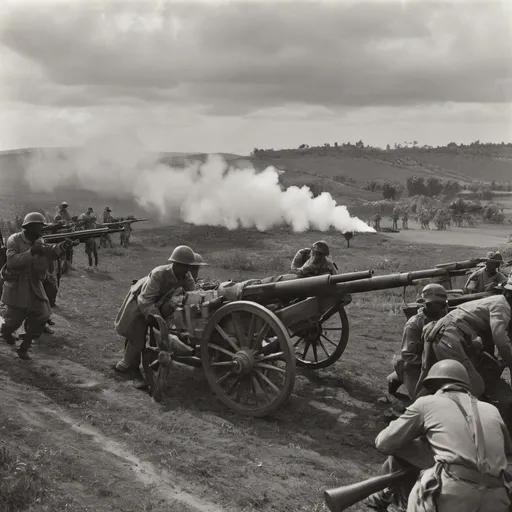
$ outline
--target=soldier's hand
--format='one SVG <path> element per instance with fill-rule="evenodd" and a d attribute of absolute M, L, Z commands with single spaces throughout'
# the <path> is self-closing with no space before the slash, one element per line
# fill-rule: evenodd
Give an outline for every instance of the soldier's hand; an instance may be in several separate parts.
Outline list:
<path fill-rule="evenodd" d="M 35 244 L 30 248 L 30 252 L 32 256 L 39 255 L 37 256 L 42 256 L 44 253 L 44 249 L 42 245 L 40 244 Z"/>
<path fill-rule="evenodd" d="M 67 238 L 62 242 L 61 243 L 61 248 L 66 251 L 72 248 L 73 246 L 73 240 Z"/>
<path fill-rule="evenodd" d="M 158 330 L 159 326 L 157 319 L 152 315 L 148 315 L 147 319 L 147 323 L 150 327 L 157 328 Z"/>

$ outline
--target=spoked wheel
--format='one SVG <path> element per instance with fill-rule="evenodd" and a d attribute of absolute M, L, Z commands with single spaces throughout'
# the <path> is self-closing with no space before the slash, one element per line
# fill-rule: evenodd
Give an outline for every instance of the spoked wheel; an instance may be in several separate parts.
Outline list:
<path fill-rule="evenodd" d="M 291 338 L 293 344 L 298 366 L 313 369 L 318 369 L 325 368 L 333 364 L 339 360 L 346 348 L 349 337 L 349 324 L 347 315 L 344 307 L 336 305 L 327 310 L 318 321 L 314 322 L 302 329 L 293 333 Z"/>
<path fill-rule="evenodd" d="M 248 301 L 238 301 L 229 303 L 218 310 L 210 320 L 205 330 L 201 351 L 201 357 L 207 380 L 217 397 L 229 408 L 244 416 L 263 417 L 273 413 L 280 409 L 290 397 L 295 382 L 295 357 L 287 330 L 275 314 L 259 304 Z"/>

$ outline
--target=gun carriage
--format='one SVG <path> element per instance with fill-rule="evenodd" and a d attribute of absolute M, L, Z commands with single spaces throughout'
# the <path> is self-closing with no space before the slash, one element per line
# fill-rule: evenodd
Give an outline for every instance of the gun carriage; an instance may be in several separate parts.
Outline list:
<path fill-rule="evenodd" d="M 144 369 L 154 400 L 160 401 L 170 368 L 171 360 L 204 369 L 208 383 L 221 402 L 239 414 L 260 417 L 274 413 L 286 403 L 293 389 L 297 366 L 313 369 L 323 368 L 333 364 L 341 357 L 348 343 L 349 326 L 345 308 L 352 301 L 352 294 L 388 289 L 406 287 L 425 279 L 447 279 L 462 270 L 457 262 L 432 269 L 379 276 L 374 276 L 372 271 L 301 278 L 291 275 L 237 283 L 230 282 L 221 284 L 217 290 L 186 292 L 183 302 L 166 322 L 162 317 L 157 317 L 159 329 L 150 329 L 150 346 L 144 356 Z M 172 352 L 171 337 L 176 336 L 193 348 L 195 354 L 185 356 Z M 472 259 L 473 267 L 479 262 Z"/>

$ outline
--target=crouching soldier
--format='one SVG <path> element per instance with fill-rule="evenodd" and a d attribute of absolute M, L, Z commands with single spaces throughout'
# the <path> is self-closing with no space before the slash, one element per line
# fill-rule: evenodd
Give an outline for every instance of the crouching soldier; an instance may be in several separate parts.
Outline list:
<path fill-rule="evenodd" d="M 376 440 L 376 449 L 389 456 L 383 468 L 383 474 L 403 469 L 411 470 L 411 478 L 403 480 L 403 484 L 373 495 L 366 501 L 366 505 L 373 510 L 386 511 L 391 504 L 406 508 L 408 512 L 510 512 L 509 485 L 510 479 L 507 459 L 512 457 L 512 443 L 505 425 L 497 409 L 493 405 L 478 400 L 472 395 L 470 379 L 464 366 L 457 361 L 446 359 L 433 365 L 423 383 L 431 395 L 419 398 L 397 419 L 379 434 Z"/>
<path fill-rule="evenodd" d="M 146 337 L 149 326 L 158 329 L 158 323 L 154 315 L 166 317 L 171 311 L 162 311 L 179 287 L 188 292 L 194 290 L 196 286 L 190 270 L 197 265 L 193 250 L 187 246 L 177 246 L 169 258 L 169 264 L 159 266 L 152 270 L 149 275 L 133 284 L 121 307 L 115 320 L 115 330 L 122 336 L 126 338 L 125 348 L 123 358 L 115 365 L 115 371 L 135 378 L 137 387 L 144 387 L 145 383 L 140 373 L 141 354 L 146 344 Z M 185 354 L 193 353 L 193 349 L 176 340 L 177 348 Z"/>
<path fill-rule="evenodd" d="M 296 254 L 291 265 L 291 270 L 299 277 L 309 277 L 318 275 L 329 274 L 333 275 L 338 273 L 338 268 L 328 257 L 330 253 L 327 243 L 323 241 L 318 241 L 313 244 L 312 248 L 308 248 L 300 249 Z"/>
<path fill-rule="evenodd" d="M 399 387 L 404 384 L 411 399 L 415 399 L 415 391 L 421 372 L 423 345 L 423 330 L 426 325 L 443 317 L 447 314 L 447 293 L 445 288 L 438 284 L 428 284 L 423 288 L 421 297 L 417 302 L 424 305 L 418 312 L 407 321 L 403 331 L 401 352 L 394 360 L 394 372 L 388 376 L 388 392 L 394 396 Z"/>
<path fill-rule="evenodd" d="M 33 340 L 39 337 L 44 331 L 45 326 L 51 315 L 50 303 L 44 288 L 43 282 L 47 275 L 49 261 L 55 260 L 62 256 L 74 245 L 70 239 L 54 245 L 46 245 L 42 239 L 43 228 L 46 221 L 42 214 L 36 212 L 27 214 L 22 225 L 22 232 L 11 235 L 7 242 L 7 262 L 2 270 L 3 286 L 2 301 L 6 306 L 3 323 L 0 329 L 0 335 L 6 343 L 14 346 L 16 339 L 13 334 L 24 322 L 26 331 L 22 342 L 18 350 L 19 357 L 23 359 L 30 359 L 28 352 Z"/>

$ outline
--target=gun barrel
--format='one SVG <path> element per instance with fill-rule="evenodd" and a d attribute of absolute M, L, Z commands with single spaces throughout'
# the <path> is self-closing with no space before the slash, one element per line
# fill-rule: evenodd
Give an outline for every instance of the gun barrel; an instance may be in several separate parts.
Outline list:
<path fill-rule="evenodd" d="M 358 483 L 347 485 L 324 491 L 324 498 L 327 506 L 331 512 L 342 512 L 354 504 L 363 500 L 369 496 L 403 480 L 412 472 L 409 470 L 401 470 L 390 474 L 373 477 Z"/>
<path fill-rule="evenodd" d="M 328 274 L 305 278 L 293 277 L 284 279 L 276 282 L 247 286 L 242 293 L 242 297 L 246 299 L 257 296 L 259 300 L 267 298 L 305 298 L 322 294 L 329 293 L 330 289 L 334 290 L 338 283 L 347 283 L 355 280 L 367 278 L 371 279 L 373 272 L 372 270 L 339 274 L 332 276 Z"/>
<path fill-rule="evenodd" d="M 100 237 L 104 234 L 115 232 L 122 231 L 122 229 L 114 230 L 106 228 L 97 228 L 95 229 L 74 231 L 70 232 L 52 234 L 48 235 L 43 235 L 43 240 L 48 243 L 60 243 L 66 239 L 77 240 L 84 240 L 90 238 L 96 238 Z"/>
<path fill-rule="evenodd" d="M 443 268 L 449 271 L 454 270 L 471 269 L 476 267 L 480 263 L 486 261 L 486 258 L 476 258 L 474 259 L 455 262 L 444 263 L 436 265 L 435 268 Z"/>

